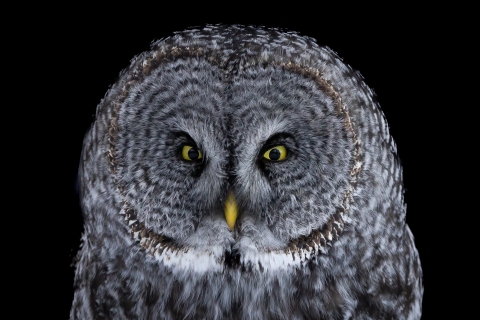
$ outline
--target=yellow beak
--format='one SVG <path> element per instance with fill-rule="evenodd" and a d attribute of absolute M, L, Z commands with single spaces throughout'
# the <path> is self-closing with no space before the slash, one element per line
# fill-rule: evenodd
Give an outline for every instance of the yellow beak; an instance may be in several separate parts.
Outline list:
<path fill-rule="evenodd" d="M 238 214 L 238 207 L 234 196 L 232 192 L 230 192 L 226 201 L 225 206 L 225 216 L 228 227 L 229 226 L 230 230 L 233 230 Z"/>

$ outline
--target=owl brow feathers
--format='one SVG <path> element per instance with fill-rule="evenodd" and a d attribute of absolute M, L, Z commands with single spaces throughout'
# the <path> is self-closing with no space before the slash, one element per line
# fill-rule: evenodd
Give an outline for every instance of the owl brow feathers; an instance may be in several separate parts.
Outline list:
<path fill-rule="evenodd" d="M 134 85 L 142 82 L 144 78 L 163 63 L 170 62 L 183 58 L 202 58 L 224 70 L 224 76 L 227 81 L 231 78 L 236 70 L 231 68 L 231 61 L 222 59 L 219 52 L 201 47 L 179 47 L 175 46 L 168 49 L 163 48 L 153 52 L 150 57 L 146 57 L 141 63 L 134 65 L 135 69 L 126 80 L 120 95 L 112 102 L 111 117 L 108 129 L 108 149 L 106 154 L 114 180 L 120 194 L 123 198 L 123 206 L 120 213 L 124 218 L 133 239 L 139 241 L 140 247 L 156 257 L 161 258 L 163 252 L 167 250 L 173 252 L 187 252 L 189 248 L 180 246 L 169 238 L 152 232 L 140 221 L 132 207 L 125 199 L 125 186 L 119 182 L 117 169 L 118 165 L 116 145 L 119 127 L 118 122 L 119 111 L 130 90 Z M 349 132 L 353 147 L 353 155 L 352 166 L 350 170 L 350 182 L 338 206 L 337 212 L 330 217 L 327 223 L 320 228 L 313 230 L 310 234 L 293 239 L 284 250 L 275 253 L 282 255 L 291 255 L 290 264 L 301 264 L 308 261 L 317 254 L 326 254 L 333 243 L 340 235 L 344 228 L 344 218 L 348 213 L 353 199 L 352 195 L 354 191 L 358 175 L 362 167 L 362 163 L 360 159 L 360 145 L 347 109 L 341 98 L 332 85 L 324 78 L 319 70 L 290 62 L 280 62 L 251 59 L 243 62 L 243 68 L 272 65 L 279 67 L 288 72 L 294 73 L 313 80 L 322 92 L 331 98 L 336 107 L 338 116 L 342 118 L 345 129 Z M 229 263 L 225 260 L 225 266 L 238 267 L 239 263 Z M 297 254 L 300 259 L 295 259 Z"/>

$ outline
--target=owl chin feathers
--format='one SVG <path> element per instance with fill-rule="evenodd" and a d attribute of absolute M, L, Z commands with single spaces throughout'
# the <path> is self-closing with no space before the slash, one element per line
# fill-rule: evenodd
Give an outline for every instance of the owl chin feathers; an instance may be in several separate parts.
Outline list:
<path fill-rule="evenodd" d="M 328 48 L 318 46 L 313 39 L 275 29 L 219 25 L 185 31 L 154 43 L 151 50 L 135 57 L 98 106 L 95 122 L 85 138 L 80 168 L 80 191 L 85 227 L 75 278 L 75 294 L 70 317 L 74 319 L 112 318 L 117 319 L 349 319 L 420 319 L 423 290 L 421 265 L 411 232 L 406 224 L 401 166 L 383 114 L 360 74 L 346 65 Z M 228 198 L 236 203 L 231 212 L 225 209 Z"/>

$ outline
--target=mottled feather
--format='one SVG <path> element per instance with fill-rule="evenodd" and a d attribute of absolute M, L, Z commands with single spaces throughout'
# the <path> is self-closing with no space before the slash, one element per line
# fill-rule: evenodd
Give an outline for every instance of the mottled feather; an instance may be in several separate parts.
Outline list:
<path fill-rule="evenodd" d="M 135 57 L 98 106 L 95 120 L 85 139 L 80 168 L 80 194 L 85 226 L 75 277 L 75 294 L 70 317 L 77 319 L 420 319 L 423 292 L 421 267 L 413 236 L 405 222 L 406 209 L 403 198 L 402 168 L 383 113 L 360 74 L 348 66 L 328 47 L 319 47 L 313 39 L 277 29 L 217 25 L 184 31 L 154 43 L 151 50 Z M 224 216 L 224 204 L 230 191 L 235 195 L 239 214 L 234 230 L 230 231 Z M 266 161 L 262 156 L 266 149 L 276 145 L 285 146 L 289 153 L 283 162 Z M 184 161 L 178 149 L 184 145 L 192 145 L 202 151 L 202 161 Z"/>

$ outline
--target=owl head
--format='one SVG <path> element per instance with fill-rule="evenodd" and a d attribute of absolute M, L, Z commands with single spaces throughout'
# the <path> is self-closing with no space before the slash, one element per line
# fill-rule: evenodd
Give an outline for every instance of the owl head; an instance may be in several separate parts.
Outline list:
<path fill-rule="evenodd" d="M 353 311 L 368 291 L 384 285 L 405 292 L 394 297 L 415 300 L 419 286 L 412 272 L 397 271 L 417 268 L 418 260 L 404 260 L 412 236 L 405 224 L 401 167 L 383 115 L 371 92 L 359 74 L 348 66 L 329 48 L 318 46 L 313 39 L 282 30 L 239 26 L 208 26 L 177 33 L 154 43 L 151 50 L 135 57 L 98 106 L 95 122 L 85 139 L 80 171 L 82 204 L 85 220 L 84 246 L 89 247 L 90 259 L 82 252 L 79 260 L 111 275 L 128 269 L 132 272 L 136 290 L 142 286 L 141 274 L 181 284 L 177 298 L 184 302 L 210 290 L 220 292 L 217 308 L 243 304 L 249 294 L 263 296 L 270 305 L 279 305 L 287 298 L 265 297 L 275 288 L 284 291 L 281 295 L 291 296 L 301 289 L 312 293 L 324 291 L 323 305 L 348 305 Z M 306 303 L 304 309 L 320 311 L 321 307 Z M 416 301 L 408 309 L 420 308 Z"/>

